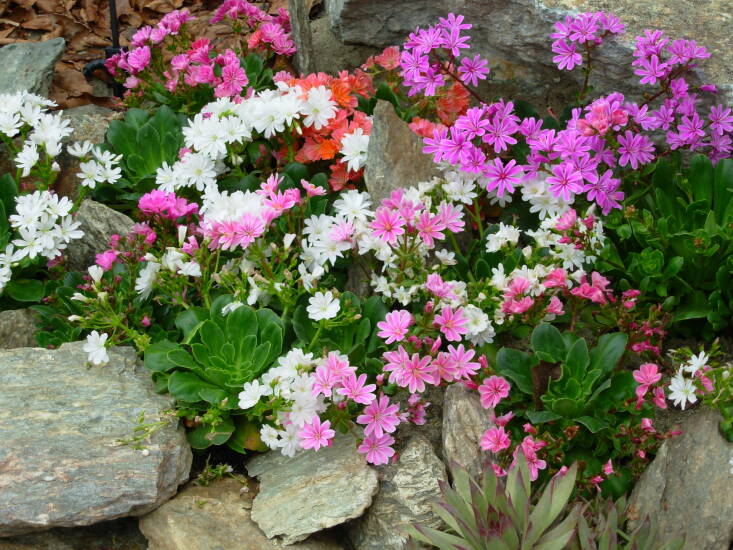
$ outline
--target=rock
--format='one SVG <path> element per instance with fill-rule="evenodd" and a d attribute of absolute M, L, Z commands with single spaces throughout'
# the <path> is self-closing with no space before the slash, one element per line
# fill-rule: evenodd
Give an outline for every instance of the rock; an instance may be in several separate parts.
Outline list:
<path fill-rule="evenodd" d="M 32 310 L 27 309 L 7 310 L 0 312 L 0 349 L 7 349 L 27 347 L 37 347 L 35 336 L 37 328 Z"/>
<path fill-rule="evenodd" d="M 449 12 L 462 13 L 473 27 L 470 31 L 472 50 L 488 59 L 491 67 L 490 84 L 486 87 L 487 97 L 508 96 L 561 105 L 571 99 L 583 75 L 581 71 L 558 71 L 552 62 L 551 42 L 552 24 L 568 14 L 600 10 L 613 12 L 627 24 L 627 32 L 623 37 L 607 42 L 599 51 L 591 81 L 598 96 L 620 88 L 626 93 L 634 87 L 638 90 L 638 79 L 630 69 L 633 39 L 645 29 L 658 28 L 664 30 L 669 37 L 695 39 L 711 51 L 712 57 L 701 64 L 705 72 L 702 80 L 714 82 L 722 86 L 729 103 L 733 93 L 733 35 L 728 31 L 733 10 L 728 0 L 710 0 L 702 6 L 698 3 L 657 0 L 642 2 L 631 0 L 526 0 L 414 0 L 408 2 L 395 2 L 391 0 L 326 0 L 333 32 L 343 44 L 368 46 L 378 48 L 402 44 L 415 27 L 431 25 Z"/>
<path fill-rule="evenodd" d="M 718 427 L 720 415 L 716 412 L 704 409 L 684 414 L 679 425 L 683 435 L 665 441 L 660 448 L 656 457 L 641 477 L 633 491 L 629 503 L 629 524 L 633 529 L 649 514 L 659 522 L 659 531 L 664 541 L 677 537 L 686 536 L 685 547 L 703 550 L 727 550 L 733 539 L 733 478 L 729 461 L 733 458 L 733 443 L 729 443 L 720 435 Z"/>
<path fill-rule="evenodd" d="M 24 90 L 47 97 L 50 89 L 54 66 L 64 52 L 66 41 L 62 38 L 55 38 L 47 41 L 14 43 L 0 48 L 0 66 L 2 70 L 0 74 L 0 93 L 10 93 Z"/>
<path fill-rule="evenodd" d="M 423 144 L 422 139 L 411 131 L 406 123 L 397 116 L 391 103 L 379 99 L 374 110 L 372 128 L 367 152 L 368 159 L 364 175 L 366 186 L 373 200 L 375 207 L 395 189 L 411 187 L 422 181 L 429 181 L 440 172 L 431 157 L 422 153 Z"/>
<path fill-rule="evenodd" d="M 370 55 L 379 52 L 376 48 L 348 44 L 344 44 L 336 34 L 329 11 L 323 12 L 320 17 L 311 20 L 308 11 L 309 3 L 301 0 L 289 0 L 289 8 L 293 30 L 292 35 L 296 43 L 297 49 L 295 57 L 295 65 L 300 73 L 323 72 L 334 74 L 340 70 L 354 68 L 363 64 Z"/>
<path fill-rule="evenodd" d="M 273 451 L 249 461 L 246 466 L 248 474 L 260 480 L 259 493 L 253 501 L 252 518 L 269 538 L 282 535 L 284 545 L 303 540 L 312 533 L 341 524 L 349 520 L 360 516 L 371 503 L 378 486 L 377 474 L 356 450 L 356 442 L 353 436 L 338 435 L 330 447 L 321 449 L 317 452 L 304 451 L 291 458 Z"/>
<path fill-rule="evenodd" d="M 111 120 L 121 118 L 121 113 L 97 105 L 90 104 L 64 110 L 64 116 L 70 120 L 70 124 L 74 131 L 65 139 L 68 144 L 76 142 L 89 141 L 95 144 L 99 144 L 105 141 L 105 136 Z M 60 172 L 54 186 L 55 191 L 60 195 L 76 199 L 80 179 L 77 175 L 80 171 L 80 160 L 64 152 L 59 156 Z"/>
<path fill-rule="evenodd" d="M 171 398 L 156 394 L 148 373 L 139 365 L 133 348 L 109 349 L 110 363 L 102 367 L 88 367 L 82 342 L 74 342 L 53 350 L 24 348 L 0 352 L 0 450 L 0 537 L 59 527 L 81 526 L 122 517 L 147 513 L 169 499 L 188 477 L 192 456 L 182 427 L 166 424 L 152 435 L 146 454 L 115 442 L 130 437 L 140 412 L 145 411 L 145 422 L 159 421 L 162 411 L 172 407 Z"/>
<path fill-rule="evenodd" d="M 110 237 L 114 234 L 126 235 L 130 230 L 134 223 L 129 217 L 100 203 L 88 199 L 83 201 L 76 215 L 76 220 L 81 222 L 81 228 L 84 232 L 84 236 L 80 239 L 71 242 L 66 252 L 66 264 L 69 269 L 83 272 L 89 266 L 94 264 L 96 254 L 103 252 L 109 248 Z"/>
<path fill-rule="evenodd" d="M 431 504 L 441 495 L 438 482 L 446 480 L 445 466 L 435 454 L 429 441 L 421 436 L 414 436 L 399 455 L 397 463 L 379 467 L 380 487 L 373 503 L 364 516 L 351 524 L 349 531 L 349 538 L 355 550 L 402 550 L 408 538 L 402 533 L 402 527 L 415 523 L 419 523 L 429 527 L 438 528 L 441 524 L 440 518 L 433 512 Z"/>
<path fill-rule="evenodd" d="M 148 546 L 144 536 L 139 531 L 136 518 L 122 518 L 122 519 L 105 522 L 90 526 L 71 528 L 57 528 L 41 532 L 0 539 L 0 550 L 146 550 Z"/>
<path fill-rule="evenodd" d="M 342 550 L 341 546 L 327 538 L 309 540 L 286 547 L 268 539 L 250 517 L 251 497 L 241 491 L 242 483 L 228 477 L 205 487 L 190 484 L 175 497 L 156 510 L 140 519 L 140 529 L 149 541 L 148 550 L 229 550 L 236 540 L 236 550 L 276 550 L 287 548 L 294 550 Z"/>
<path fill-rule="evenodd" d="M 481 473 L 486 453 L 480 449 L 479 442 L 482 435 L 491 425 L 489 412 L 481 406 L 479 394 L 466 388 L 460 384 L 452 384 L 446 389 L 443 410 L 443 458 L 450 469 L 454 461 L 465 467 L 474 477 Z"/>

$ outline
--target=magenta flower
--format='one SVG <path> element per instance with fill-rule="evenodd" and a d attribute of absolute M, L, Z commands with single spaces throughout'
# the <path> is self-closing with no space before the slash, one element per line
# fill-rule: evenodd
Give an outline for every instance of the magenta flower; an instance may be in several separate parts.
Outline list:
<path fill-rule="evenodd" d="M 498 403 L 509 395 L 510 385 L 507 380 L 500 376 L 493 375 L 483 381 L 481 385 L 478 388 L 481 404 L 486 409 L 495 408 Z"/>
<path fill-rule="evenodd" d="M 418 235 L 428 247 L 433 248 L 435 239 L 441 240 L 445 237 L 442 231 L 446 229 L 446 227 L 439 215 L 435 216 L 431 215 L 430 212 L 425 211 L 420 215 L 415 223 L 415 227 L 418 231 Z"/>
<path fill-rule="evenodd" d="M 487 190 L 492 191 L 496 190 L 496 194 L 500 197 L 507 193 L 513 193 L 515 189 L 514 185 L 518 185 L 521 181 L 523 176 L 523 171 L 521 167 L 517 165 L 514 159 L 510 160 L 505 166 L 500 158 L 494 158 L 493 163 L 489 163 L 485 171 L 484 175 L 487 179 Z"/>
<path fill-rule="evenodd" d="M 406 335 L 409 327 L 414 321 L 412 314 L 406 310 L 399 310 L 391 312 L 386 315 L 385 320 L 377 323 L 377 328 L 379 328 L 378 337 L 385 339 L 385 344 L 390 344 L 396 341 L 402 341 Z"/>
<path fill-rule="evenodd" d="M 366 384 L 367 376 L 365 373 L 357 376 L 353 373 L 341 379 L 341 383 L 343 387 L 337 390 L 339 394 L 343 395 L 357 403 L 368 405 L 375 399 L 374 391 L 376 388 L 376 384 Z"/>
<path fill-rule="evenodd" d="M 215 87 L 215 97 L 231 97 L 240 94 L 244 86 L 248 85 L 248 78 L 246 73 L 239 65 L 237 60 L 237 64 L 230 64 L 223 67 L 221 77 L 221 82 Z"/>
<path fill-rule="evenodd" d="M 297 433 L 301 440 L 300 444 L 303 449 L 312 449 L 317 452 L 321 447 L 329 447 L 335 435 L 335 431 L 330 428 L 330 421 L 321 422 L 319 417 L 315 415 L 310 423 L 305 424 Z"/>
<path fill-rule="evenodd" d="M 461 63 L 458 69 L 458 73 L 463 83 L 477 86 L 479 80 L 485 80 L 490 71 L 487 61 L 477 54 L 473 58 L 465 57 L 461 60 Z"/>
<path fill-rule="evenodd" d="M 670 68 L 667 63 L 661 62 L 658 55 L 653 54 L 649 57 L 641 57 L 634 62 L 639 68 L 634 71 L 636 75 L 641 76 L 640 83 L 645 84 L 655 85 L 658 79 L 664 79 L 669 73 Z"/>
<path fill-rule="evenodd" d="M 480 440 L 480 445 L 481 449 L 489 451 L 493 453 L 497 453 L 509 447 L 510 445 L 510 439 L 503 427 L 495 427 L 497 428 L 492 428 L 485 431 Z"/>
<path fill-rule="evenodd" d="M 132 74 L 136 74 L 145 69 L 151 61 L 151 52 L 149 46 L 142 46 L 144 47 L 137 48 L 129 52 L 126 57 L 126 61 Z"/>
<path fill-rule="evenodd" d="M 552 170 L 553 176 L 547 178 L 547 183 L 550 184 L 550 190 L 553 195 L 557 197 L 562 197 L 565 201 L 569 202 L 571 198 L 571 194 L 582 192 L 584 188 L 583 184 L 583 180 L 581 176 L 575 169 L 572 163 L 564 163 L 557 165 L 553 165 Z"/>
<path fill-rule="evenodd" d="M 378 438 L 382 437 L 386 433 L 393 433 L 400 422 L 398 415 L 399 406 L 395 404 L 390 404 L 388 395 L 381 395 L 364 408 L 363 413 L 357 417 L 356 422 L 365 426 L 364 431 L 367 436 L 372 435 Z"/>
<path fill-rule="evenodd" d="M 731 116 L 731 108 L 726 108 L 722 105 L 711 106 L 709 116 L 710 122 L 710 126 L 714 133 L 718 135 L 723 135 L 724 133 L 733 131 L 733 116 Z"/>
<path fill-rule="evenodd" d="M 511 135 L 517 132 L 519 127 L 513 119 L 514 117 L 505 117 L 497 114 L 490 122 L 486 129 L 486 133 L 481 139 L 486 143 L 493 145 L 494 151 L 497 154 L 508 149 L 508 145 L 514 145 L 518 141 Z"/>
<path fill-rule="evenodd" d="M 404 230 L 405 220 L 399 213 L 384 207 L 379 207 L 376 212 L 375 219 L 370 225 L 374 232 L 375 236 L 391 244 L 396 243 L 398 236 L 404 234 Z"/>
<path fill-rule="evenodd" d="M 553 58 L 553 62 L 558 65 L 559 70 L 571 70 L 576 66 L 580 66 L 582 63 L 582 56 L 577 52 L 576 45 L 560 39 L 552 43 L 552 52 L 556 54 Z"/>
<path fill-rule="evenodd" d="M 466 326 L 468 321 L 465 317 L 461 308 L 454 310 L 449 307 L 444 307 L 439 314 L 435 316 L 434 323 L 445 336 L 448 341 L 461 341 L 461 335 L 468 333 Z"/>
<path fill-rule="evenodd" d="M 387 464 L 389 460 L 395 453 L 394 449 L 390 446 L 394 443 L 394 438 L 389 435 L 385 434 L 380 436 L 371 435 L 364 438 L 364 439 L 357 449 L 359 453 L 364 454 L 367 462 L 376 465 L 380 465 Z"/>
<path fill-rule="evenodd" d="M 637 169 L 640 164 L 645 164 L 651 162 L 654 157 L 654 148 L 650 139 L 644 135 L 636 134 L 629 130 L 626 130 L 623 136 L 619 135 L 617 139 L 620 145 L 618 151 L 620 154 L 619 162 L 620 166 L 625 166 L 629 163 L 633 169 Z"/>

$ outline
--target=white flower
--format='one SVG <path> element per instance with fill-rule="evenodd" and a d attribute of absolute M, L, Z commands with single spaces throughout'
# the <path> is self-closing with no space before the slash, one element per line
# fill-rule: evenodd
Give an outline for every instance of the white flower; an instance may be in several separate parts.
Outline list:
<path fill-rule="evenodd" d="M 102 175 L 102 166 L 95 160 L 80 163 L 80 172 L 76 174 L 81 180 L 81 185 L 94 189 L 97 183 L 103 182 L 104 178 Z"/>
<path fill-rule="evenodd" d="M 317 321 L 335 318 L 340 309 L 340 304 L 338 300 L 334 298 L 333 294 L 330 290 L 326 292 L 316 292 L 316 294 L 309 299 L 309 306 L 306 308 L 310 319 Z"/>
<path fill-rule="evenodd" d="M 446 249 L 436 250 L 435 254 L 436 258 L 444 265 L 448 266 L 449 265 L 456 265 L 457 261 L 455 257 L 455 253 Z"/>
<path fill-rule="evenodd" d="M 298 435 L 298 426 L 291 424 L 286 427 L 285 432 L 280 434 L 282 439 L 279 443 L 281 447 L 281 453 L 286 456 L 291 457 L 301 450 L 300 443 L 300 438 Z"/>
<path fill-rule="evenodd" d="M 369 140 L 369 136 L 364 134 L 362 128 L 356 128 L 352 133 L 343 135 L 341 142 L 341 148 L 340 152 L 343 156 L 341 163 L 346 162 L 348 170 L 354 172 L 358 171 L 366 163 L 367 157 L 367 151 Z"/>
<path fill-rule="evenodd" d="M 266 424 L 261 427 L 260 433 L 260 437 L 263 443 L 272 449 L 277 449 L 280 445 L 280 432 L 271 426 Z"/>
<path fill-rule="evenodd" d="M 95 283 L 99 283 L 104 273 L 104 271 L 100 266 L 96 265 L 91 265 L 93 266 L 88 267 L 88 272 L 91 277 Z"/>
<path fill-rule="evenodd" d="M 92 143 L 88 141 L 84 141 L 82 142 L 75 142 L 67 147 L 67 152 L 71 155 L 78 158 L 83 157 L 89 154 L 93 147 Z"/>
<path fill-rule="evenodd" d="M 29 141 L 24 144 L 24 145 L 22 150 L 15 156 L 15 162 L 18 168 L 22 170 L 21 176 L 25 177 L 29 175 L 31 170 L 39 160 L 39 153 L 36 146 L 33 142 Z"/>
<path fill-rule="evenodd" d="M 695 393 L 696 388 L 692 380 L 683 377 L 681 372 L 677 372 L 679 373 L 671 379 L 669 386 L 669 398 L 673 401 L 674 405 L 679 405 L 683 411 L 687 403 L 694 403 L 697 401 L 697 397 Z"/>
<path fill-rule="evenodd" d="M 201 277 L 202 273 L 201 272 L 200 266 L 197 262 L 193 261 L 180 263 L 177 273 L 185 276 L 196 277 Z"/>
<path fill-rule="evenodd" d="M 243 391 L 238 394 L 239 401 L 238 404 L 241 409 L 248 409 L 254 407 L 259 401 L 262 396 L 266 395 L 266 388 L 261 384 L 259 380 L 256 379 L 251 382 L 248 382 L 243 385 Z"/>
<path fill-rule="evenodd" d="M 152 291 L 158 273 L 162 266 L 157 262 L 148 260 L 144 268 L 140 270 L 139 274 L 135 281 L 135 289 L 137 292 L 143 299 L 147 299 Z"/>
<path fill-rule="evenodd" d="M 333 206 L 337 213 L 350 221 L 360 220 L 365 223 L 369 217 L 374 217 L 374 212 L 370 210 L 371 202 L 371 198 L 369 194 L 365 192 L 360 192 L 354 189 L 340 192 L 339 198 L 335 200 Z"/>
<path fill-rule="evenodd" d="M 709 358 L 702 350 L 698 355 L 693 355 L 683 367 L 682 366 L 683 370 L 693 375 L 699 370 L 707 365 Z"/>
<path fill-rule="evenodd" d="M 105 345 L 109 335 L 103 333 L 101 335 L 95 330 L 88 335 L 87 340 L 83 347 L 83 351 L 87 353 L 89 362 L 96 366 L 99 366 L 105 364 L 109 361 L 109 357 Z"/>
<path fill-rule="evenodd" d="M 328 123 L 329 120 L 335 116 L 336 112 L 336 103 L 331 100 L 332 95 L 331 90 L 322 85 L 308 90 L 307 96 L 305 102 L 301 107 L 301 111 L 305 116 L 302 123 L 307 127 L 313 126 L 317 130 L 319 130 Z"/>
<path fill-rule="evenodd" d="M 221 311 L 222 315 L 225 316 L 234 311 L 240 307 L 244 305 L 241 301 L 234 301 L 224 306 Z"/>

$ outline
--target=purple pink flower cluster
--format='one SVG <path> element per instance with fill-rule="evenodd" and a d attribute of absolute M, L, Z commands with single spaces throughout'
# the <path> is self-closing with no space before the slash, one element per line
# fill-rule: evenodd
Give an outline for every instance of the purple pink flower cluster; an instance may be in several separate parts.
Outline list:
<path fill-rule="evenodd" d="M 426 29 L 417 28 L 409 37 L 404 46 L 400 61 L 401 73 L 405 86 L 409 87 L 409 96 L 421 92 L 428 97 L 436 94 L 436 90 L 446 83 L 446 76 L 451 76 L 458 79 L 465 84 L 477 85 L 479 80 L 485 80 L 489 72 L 488 62 L 479 55 L 465 56 L 458 60 L 462 50 L 470 48 L 469 38 L 463 31 L 473 28 L 471 24 L 465 23 L 463 15 L 455 15 L 451 13 L 445 18 L 440 18 L 439 23 Z"/>
<path fill-rule="evenodd" d="M 198 204 L 190 202 L 183 198 L 177 196 L 173 193 L 169 193 L 159 190 L 154 190 L 140 197 L 138 203 L 138 207 L 140 211 L 148 217 L 157 216 L 170 220 L 176 220 L 181 217 L 193 215 L 198 213 Z"/>
<path fill-rule="evenodd" d="M 615 15 L 603 12 L 587 12 L 574 16 L 566 16 L 564 20 L 555 23 L 555 31 L 551 36 L 554 40 L 552 44 L 552 51 L 556 54 L 552 61 L 562 70 L 571 70 L 575 67 L 583 64 L 583 58 L 579 50 L 584 51 L 589 55 L 593 48 L 598 47 L 607 36 L 620 34 L 625 32 L 625 26 Z"/>
<path fill-rule="evenodd" d="M 231 19 L 235 31 L 241 32 L 240 19 L 252 33 L 248 39 L 248 46 L 250 50 L 263 49 L 270 49 L 279 55 L 291 55 L 297 51 L 290 35 L 291 29 L 289 14 L 287 10 L 280 8 L 277 15 L 271 15 L 245 0 L 225 0 L 217 9 L 214 16 L 210 22 L 214 24 L 226 19 Z"/>

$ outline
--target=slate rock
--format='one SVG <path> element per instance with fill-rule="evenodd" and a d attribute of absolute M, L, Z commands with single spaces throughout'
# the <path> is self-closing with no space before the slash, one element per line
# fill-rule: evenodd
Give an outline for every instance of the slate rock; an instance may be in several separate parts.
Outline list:
<path fill-rule="evenodd" d="M 482 435 L 491 425 L 489 412 L 481 406 L 479 393 L 471 390 L 460 384 L 452 384 L 446 389 L 443 410 L 443 458 L 450 469 L 453 461 L 463 466 L 475 477 L 482 472 L 483 463 L 487 456 L 486 452 L 480 449 L 479 442 Z"/>
<path fill-rule="evenodd" d="M 429 181 L 435 176 L 439 175 L 438 169 L 430 156 L 422 153 L 423 144 L 422 139 L 411 131 L 406 122 L 399 118 L 395 112 L 392 104 L 379 99 L 374 109 L 372 130 L 370 135 L 365 172 L 365 182 L 375 207 L 395 189 L 412 187 L 423 181 Z"/>
<path fill-rule="evenodd" d="M 251 517 L 270 539 L 279 535 L 285 545 L 303 540 L 311 534 L 340 524 L 360 516 L 371 503 L 378 486 L 377 474 L 356 450 L 356 441 L 352 435 L 338 435 L 330 446 L 316 451 L 303 451 L 290 458 L 273 451 L 252 459 L 246 465 L 248 474 L 260 480 L 259 492 L 253 502 Z"/>
<path fill-rule="evenodd" d="M 154 422 L 173 404 L 169 397 L 156 394 L 148 372 L 138 363 L 134 349 L 127 347 L 109 349 L 110 363 L 101 367 L 88 366 L 82 342 L 73 342 L 54 350 L 26 348 L 0 351 L 0 454 L 0 536 L 9 536 L 58 527 L 82 526 L 122 517 L 147 513 L 169 499 L 188 477 L 192 457 L 183 428 L 171 423 L 156 432 L 147 445 L 147 452 L 137 451 L 116 441 L 131 437 L 139 413 L 144 410 L 146 422 Z"/>
<path fill-rule="evenodd" d="M 629 501 L 629 524 L 634 529 L 648 514 L 656 518 L 663 542 L 685 535 L 685 548 L 701 550 L 728 550 L 733 540 L 733 472 L 729 461 L 733 459 L 733 444 L 723 439 L 718 427 L 721 418 L 718 412 L 702 409 L 682 414 L 678 427 L 683 431 L 681 435 L 664 441 L 655 458 L 636 484 Z"/>
<path fill-rule="evenodd" d="M 349 529 L 349 538 L 355 550 L 402 550 L 406 545 L 407 537 L 402 528 L 411 524 L 418 523 L 428 527 L 437 528 L 441 527 L 441 519 L 433 512 L 432 503 L 441 495 L 438 483 L 447 479 L 444 465 L 435 453 L 429 441 L 421 436 L 414 436 L 400 453 L 397 463 L 379 467 L 379 490 L 372 504 L 363 517 L 352 523 Z"/>
<path fill-rule="evenodd" d="M 59 37 L 50 40 L 37 42 L 22 42 L 10 44 L 0 48 L 0 89 L 0 93 L 9 93 L 25 90 L 46 97 L 48 96 L 53 75 L 53 67 L 61 57 L 65 48 L 65 40 Z"/>
<path fill-rule="evenodd" d="M 28 308 L 23 309 L 0 311 L 0 349 L 7 349 L 27 347 L 36 347 L 37 343 L 35 337 L 36 328 L 34 313 Z"/>
<path fill-rule="evenodd" d="M 342 546 L 327 537 L 316 538 L 312 537 L 305 541 L 288 546 L 269 540 L 251 518 L 252 496 L 242 490 L 245 486 L 234 478 L 224 478 L 205 487 L 191 484 L 184 488 L 177 496 L 149 514 L 140 518 L 140 529 L 149 541 L 148 550 L 228 550 L 232 548 L 239 550 L 279 550 L 285 548 L 296 550 L 341 550 Z"/>
<path fill-rule="evenodd" d="M 145 538 L 139 530 L 137 524 L 137 518 L 122 518 L 89 526 L 70 528 L 56 528 L 41 532 L 4 538 L 0 538 L 0 550 L 147 550 L 148 546 Z"/>
<path fill-rule="evenodd" d="M 77 211 L 75 219 L 81 223 L 80 229 L 84 232 L 84 236 L 80 239 L 71 242 L 66 251 L 66 264 L 70 270 L 85 271 L 90 265 L 94 264 L 96 254 L 103 252 L 109 248 L 109 240 L 113 234 L 126 235 L 135 223 L 127 216 L 93 200 L 85 199 Z"/>

